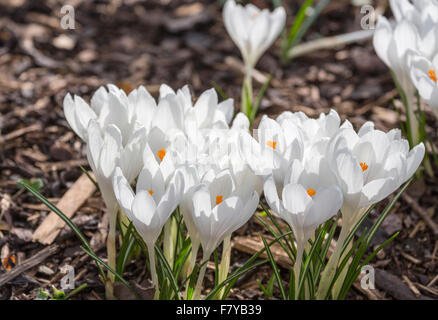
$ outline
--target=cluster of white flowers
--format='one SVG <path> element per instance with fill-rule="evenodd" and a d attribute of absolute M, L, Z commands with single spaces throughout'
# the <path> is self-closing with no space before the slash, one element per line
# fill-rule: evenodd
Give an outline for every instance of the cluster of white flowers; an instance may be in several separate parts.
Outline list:
<path fill-rule="evenodd" d="M 128 94 L 109 84 L 108 89 L 100 88 L 91 99 L 91 107 L 79 97 L 67 95 L 64 101 L 65 114 L 71 127 L 87 144 L 87 155 L 109 209 L 113 208 L 115 200 L 143 238 L 148 247 L 153 247 L 164 225 L 174 210 L 179 206 L 194 246 L 200 243 L 206 259 L 224 239 L 247 222 L 256 210 L 262 190 L 270 207 L 292 227 L 299 248 L 303 247 L 318 226 L 336 214 L 341 209 L 345 224 L 354 224 L 360 217 L 361 210 L 385 198 L 415 173 L 424 156 L 424 147 L 421 143 L 410 151 L 407 140 L 402 139 L 399 129 L 385 133 L 375 129 L 372 122 L 365 123 L 357 134 L 348 120 L 342 124 L 339 116 L 334 109 L 316 119 L 309 118 L 303 113 L 284 112 L 275 121 L 264 115 L 253 137 L 250 133 L 248 118 L 240 112 L 232 121 L 234 110 L 232 99 L 220 103 L 214 90 L 205 91 L 193 105 L 188 86 L 175 92 L 165 85 L 161 86 L 158 104 L 143 86 Z M 136 193 L 130 186 L 136 179 Z"/>
<path fill-rule="evenodd" d="M 244 113 L 234 114 L 234 101 L 230 99 L 219 103 L 216 91 L 212 89 L 205 91 L 194 103 L 188 86 L 175 91 L 165 84 L 160 87 L 158 101 L 142 86 L 127 94 L 112 84 L 98 89 L 91 99 L 91 107 L 80 97 L 67 94 L 64 100 L 64 113 L 71 127 L 86 144 L 88 161 L 95 175 L 107 207 L 111 214 L 110 229 L 115 238 L 115 218 L 120 207 L 149 248 L 154 285 L 158 285 L 154 260 L 154 246 L 164 226 L 174 211 L 179 207 L 192 243 L 191 267 L 193 267 L 199 245 L 203 248 L 204 260 L 208 259 L 215 249 L 236 230 L 245 224 L 256 211 L 262 192 L 271 209 L 288 223 L 294 234 L 298 252 L 296 266 L 299 274 L 302 253 L 307 242 L 319 226 L 341 211 L 343 222 L 342 235 L 346 235 L 359 220 L 369 206 L 380 201 L 396 190 L 416 172 L 426 152 L 422 142 L 410 150 L 407 140 L 402 139 L 400 130 L 394 129 L 387 133 L 375 129 L 373 122 L 366 122 L 357 133 L 348 119 L 342 123 L 335 109 L 313 120 L 301 112 L 284 112 L 275 120 L 264 116 L 253 135 L 250 131 L 250 121 Z M 415 84 L 424 98 L 433 100 L 437 94 L 434 62 L 438 64 L 438 35 L 436 27 L 438 4 L 434 1 L 417 1 L 415 6 L 405 0 L 390 1 L 398 22 L 394 29 L 384 17 L 380 18 L 374 40 L 379 55 L 394 71 L 405 91 L 410 92 Z M 250 5 L 243 7 L 230 0 L 224 7 L 224 22 L 232 38 L 241 50 L 247 68 L 253 68 L 261 55 L 274 41 L 284 26 L 285 12 L 281 7 L 270 13 Z M 131 184 L 137 185 L 134 193 Z"/>
<path fill-rule="evenodd" d="M 434 0 L 416 0 L 412 3 L 408 0 L 390 0 L 390 5 L 395 18 L 395 22 L 391 22 L 383 16 L 379 18 L 374 37 L 374 46 L 376 51 L 379 56 L 394 73 L 407 98 L 410 99 L 415 93 L 416 88 L 426 103 L 430 105 L 438 117 L 438 86 L 437 82 L 438 62 L 438 1 Z"/>

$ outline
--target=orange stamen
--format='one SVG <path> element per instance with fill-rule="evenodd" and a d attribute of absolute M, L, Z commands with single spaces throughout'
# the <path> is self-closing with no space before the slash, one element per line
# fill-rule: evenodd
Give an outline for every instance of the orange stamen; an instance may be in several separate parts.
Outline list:
<path fill-rule="evenodd" d="M 433 69 L 429 70 L 428 72 L 430 79 L 432 79 L 436 84 L 438 80 L 436 74 L 435 70 L 431 70 Z"/>
<path fill-rule="evenodd" d="M 154 192 L 152 191 L 154 190 L 149 190 L 148 193 L 152 196 Z"/>
<path fill-rule="evenodd" d="M 216 205 L 220 204 L 223 200 L 223 196 L 221 195 L 217 196 L 216 197 Z"/>
<path fill-rule="evenodd" d="M 166 154 L 166 151 L 164 149 L 160 149 L 162 150 L 158 151 L 157 156 L 160 158 L 161 162 Z"/>
<path fill-rule="evenodd" d="M 316 193 L 314 189 L 313 188 L 309 188 L 307 191 L 307 194 L 311 197 L 313 197 Z"/>
<path fill-rule="evenodd" d="M 274 149 L 276 149 L 276 143 L 278 142 L 268 140 L 267 143 L 268 146 Z"/>
<path fill-rule="evenodd" d="M 364 162 L 362 163 L 361 161 L 360 165 L 362 169 L 363 172 L 367 170 L 368 169 L 368 165 Z"/>

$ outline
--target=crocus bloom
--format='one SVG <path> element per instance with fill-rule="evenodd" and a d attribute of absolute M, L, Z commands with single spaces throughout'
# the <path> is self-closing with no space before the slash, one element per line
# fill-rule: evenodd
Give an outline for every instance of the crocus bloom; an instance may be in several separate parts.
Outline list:
<path fill-rule="evenodd" d="M 257 208 L 259 196 L 251 183 L 241 184 L 237 190 L 235 181 L 230 170 L 226 169 L 216 175 L 209 184 L 201 184 L 193 194 L 193 208 L 194 222 L 198 231 L 204 252 L 204 258 L 207 259 L 224 238 L 247 222 Z"/>
<path fill-rule="evenodd" d="M 282 182 L 290 164 L 296 159 L 302 159 L 304 153 L 304 149 L 302 131 L 296 124 L 291 121 L 284 121 L 281 125 L 276 121 L 264 115 L 258 127 L 255 131 L 254 138 L 248 133 L 243 132 L 240 136 L 240 146 L 242 154 L 248 164 L 257 175 L 264 176 L 272 174 L 277 182 Z"/>
<path fill-rule="evenodd" d="M 116 203 L 112 187 L 112 175 L 116 166 L 120 167 L 129 182 L 133 182 L 141 170 L 143 163 L 142 158 L 137 155 L 142 154 L 145 146 L 145 129 L 142 127 L 136 129 L 124 146 L 122 139 L 122 134 L 119 128 L 112 124 L 108 125 L 103 132 L 100 128 L 96 120 L 90 120 L 87 131 L 87 155 L 88 161 L 95 175 L 107 207 L 112 213 Z"/>
<path fill-rule="evenodd" d="M 417 47 L 413 48 L 417 50 L 428 58 L 431 58 L 438 53 L 438 3 L 433 0 L 417 0 L 412 3 L 407 0 L 390 0 L 391 9 L 397 22 L 400 22 L 406 20 L 414 24 L 418 32 L 418 40 Z"/>
<path fill-rule="evenodd" d="M 438 117 L 438 85 L 437 81 L 438 69 L 438 53 L 432 61 L 414 51 L 408 51 L 408 61 L 410 68 L 410 72 L 411 78 L 420 95 L 424 100 L 427 104 L 431 106 L 437 117 Z"/>
<path fill-rule="evenodd" d="M 233 40 L 240 50 L 246 66 L 253 68 L 262 54 L 270 47 L 277 38 L 285 25 L 286 13 L 283 7 L 278 7 L 272 12 L 266 9 L 261 10 L 250 3 L 244 7 L 240 5 L 236 4 L 234 0 L 228 0 L 225 5 L 223 11 L 223 18 L 226 29 Z"/>
<path fill-rule="evenodd" d="M 394 73 L 400 85 L 405 92 L 406 95 L 412 95 L 413 89 L 412 83 L 409 74 L 409 70 L 406 61 L 406 54 L 409 49 L 417 50 L 419 37 L 418 32 L 414 24 L 406 19 L 401 21 L 393 27 L 389 21 L 385 17 L 381 16 L 378 21 L 374 35 L 373 42 L 377 54 L 382 60 Z"/>
<path fill-rule="evenodd" d="M 125 144 L 133 132 L 134 125 L 133 111 L 131 110 L 129 100 L 124 91 L 109 83 L 107 91 L 104 87 L 100 87 L 94 94 L 91 99 L 91 107 L 80 97 L 75 95 L 73 99 L 70 94 L 66 95 L 63 102 L 65 115 L 68 122 L 73 130 L 83 141 L 87 141 L 87 131 L 90 120 L 96 120 L 102 131 L 106 127 L 112 124 L 119 128 L 122 134 L 122 139 Z"/>
<path fill-rule="evenodd" d="M 156 241 L 169 217 L 178 205 L 183 195 L 184 187 L 183 175 L 177 170 L 172 178 L 166 183 L 156 162 L 151 161 L 145 165 L 138 178 L 135 195 L 130 185 L 119 167 L 115 169 L 113 177 L 113 186 L 115 195 L 120 206 L 126 215 L 145 242 L 148 248 L 152 277 L 154 285 L 158 288 L 158 281 L 155 269 L 154 246 Z"/>
<path fill-rule="evenodd" d="M 316 162 L 314 162 L 312 168 L 304 168 L 300 161 L 294 160 L 290 169 L 290 173 L 285 178 L 281 189 L 277 188 L 276 183 L 272 175 L 268 176 L 264 185 L 264 189 L 265 197 L 270 208 L 288 223 L 294 233 L 297 245 L 297 259 L 295 265 L 295 276 L 299 278 L 303 251 L 307 242 L 313 235 L 317 227 L 325 222 L 332 217 L 337 214 L 342 205 L 343 197 L 340 189 L 334 182 L 330 170 L 326 170 L 326 166 L 321 164 L 321 158 Z"/>
<path fill-rule="evenodd" d="M 422 142 L 409 151 L 409 145 L 407 140 L 401 138 L 400 130 L 395 129 L 386 133 L 379 130 L 375 130 L 373 122 L 366 122 L 357 134 L 352 128 L 343 128 L 331 142 L 328 156 L 331 160 L 331 167 L 344 196 L 344 202 L 341 210 L 344 222 L 350 226 L 354 224 L 360 217 L 361 209 L 366 208 L 375 203 L 379 202 L 397 189 L 415 173 L 424 157 L 425 149 Z"/>

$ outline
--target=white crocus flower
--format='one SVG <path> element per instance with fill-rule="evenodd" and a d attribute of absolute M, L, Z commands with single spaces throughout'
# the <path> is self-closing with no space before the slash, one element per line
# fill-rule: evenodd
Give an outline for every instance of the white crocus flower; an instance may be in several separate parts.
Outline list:
<path fill-rule="evenodd" d="M 407 20 L 402 20 L 393 27 L 389 21 L 384 16 L 380 16 L 375 31 L 373 41 L 374 47 L 378 55 L 382 60 L 394 73 L 403 90 L 407 91 L 407 94 L 413 91 L 408 68 L 406 64 L 406 54 L 409 49 L 417 50 L 419 34 L 414 24 Z"/>
<path fill-rule="evenodd" d="M 258 128 L 255 132 L 255 139 L 247 133 L 241 133 L 240 138 L 240 146 L 242 154 L 248 164 L 257 175 L 265 176 L 272 174 L 278 186 L 282 183 L 292 161 L 296 159 L 302 160 L 304 154 L 303 133 L 301 129 L 292 120 L 284 120 L 281 124 L 276 121 L 265 116 L 263 116 Z"/>
<path fill-rule="evenodd" d="M 303 251 L 307 242 L 314 234 L 317 227 L 325 222 L 332 217 L 337 214 L 342 205 L 343 197 L 340 188 L 334 184 L 333 176 L 321 159 L 313 162 L 311 168 L 304 168 L 301 162 L 297 160 L 293 161 L 289 174 L 285 178 L 281 189 L 276 187 L 276 183 L 272 175 L 267 178 L 264 185 L 264 191 L 267 202 L 271 209 L 289 224 L 295 236 L 297 244 L 297 260 L 295 264 L 295 275 L 298 280 L 301 266 Z"/>
<path fill-rule="evenodd" d="M 122 134 L 119 128 L 112 124 L 106 127 L 103 133 L 96 120 L 90 120 L 87 131 L 87 155 L 88 161 L 95 175 L 107 208 L 113 213 L 116 203 L 111 185 L 112 174 L 115 168 L 119 166 L 130 183 L 133 182 L 140 172 L 143 165 L 143 159 L 137 155 L 142 154 L 145 146 L 145 130 L 142 126 L 136 129 L 124 146 L 122 139 Z"/>
<path fill-rule="evenodd" d="M 233 99 L 228 99 L 219 103 L 217 94 L 215 89 L 210 89 L 203 92 L 193 105 L 192 96 L 187 85 L 180 89 L 175 93 L 173 89 L 166 85 L 162 85 L 160 88 L 160 101 L 169 96 L 175 97 L 176 101 L 175 107 L 177 106 L 182 115 L 182 130 L 189 136 L 199 130 L 216 128 L 219 129 L 227 129 L 233 117 L 234 111 Z"/>
<path fill-rule="evenodd" d="M 234 0 L 228 0 L 225 5 L 223 11 L 223 18 L 225 26 L 230 36 L 240 50 L 246 66 L 251 69 L 254 67 L 261 56 L 273 43 L 277 38 L 283 29 L 286 21 L 286 13 L 283 7 L 278 7 L 272 12 L 266 9 L 261 10 L 250 3 L 244 7 L 240 5 L 236 4 Z"/>
<path fill-rule="evenodd" d="M 371 205 L 380 201 L 396 190 L 414 174 L 423 160 L 425 149 L 422 142 L 409 151 L 409 145 L 407 140 L 401 138 L 400 130 L 392 130 L 387 133 L 374 129 L 373 122 L 366 122 L 357 134 L 353 129 L 343 129 L 332 141 L 330 147 L 331 166 L 344 195 L 344 203 L 341 210 L 345 224 L 352 225 L 360 219 L 361 212 Z"/>
<path fill-rule="evenodd" d="M 119 167 L 116 168 L 113 177 L 113 186 L 115 195 L 120 206 L 145 242 L 148 247 L 152 279 L 158 293 L 158 281 L 155 264 L 155 253 L 154 246 L 156 241 L 169 217 L 178 205 L 183 195 L 184 187 L 184 182 L 183 175 L 178 171 L 166 182 L 157 163 L 153 159 L 149 158 L 150 160 L 141 172 L 137 182 L 135 195 L 131 188 L 130 184 Z"/>
<path fill-rule="evenodd" d="M 394 28 L 386 18 L 381 16 L 378 21 L 374 35 L 373 42 L 375 50 L 378 55 L 382 60 L 393 72 L 400 87 L 403 91 L 406 98 L 407 115 L 409 119 L 410 127 L 410 133 L 414 143 L 419 143 L 419 126 L 415 111 L 415 89 L 410 76 L 409 68 L 407 64 L 407 54 L 408 50 L 418 50 L 419 36 L 417 29 L 413 23 L 408 20 L 403 20 L 396 24 Z"/>
<path fill-rule="evenodd" d="M 428 58 L 432 58 L 438 51 L 438 2 L 431 0 L 417 0 L 412 3 L 407 0 L 390 0 L 391 9 L 397 22 L 405 20 L 409 21 L 415 25 L 418 31 L 419 35 L 417 47 L 411 49 L 416 49 Z"/>
<path fill-rule="evenodd" d="M 346 128 L 340 131 L 336 137 L 330 142 L 328 157 L 333 172 L 344 198 L 341 210 L 342 216 L 342 228 L 334 251 L 321 276 L 321 280 L 317 295 L 318 300 L 324 298 L 327 293 L 338 262 L 341 257 L 342 249 L 349 233 L 370 206 L 382 200 L 397 189 L 415 173 L 424 157 L 425 149 L 422 142 L 409 151 L 409 142 L 401 137 L 401 131 L 395 129 L 386 133 L 374 129 L 373 122 L 366 122 L 357 133 L 351 128 Z"/>
<path fill-rule="evenodd" d="M 72 129 L 83 141 L 87 142 L 87 130 L 90 120 L 96 120 L 101 130 L 105 130 L 106 126 L 113 125 L 118 127 L 122 134 L 122 139 L 125 144 L 133 132 L 135 120 L 132 117 L 132 112 L 129 100 L 124 91 L 109 83 L 107 91 L 104 87 L 100 87 L 94 94 L 91 99 L 91 107 L 80 97 L 75 95 L 73 99 L 70 93 L 66 95 L 63 103 L 65 116 Z"/>
<path fill-rule="evenodd" d="M 410 68 L 410 72 L 411 78 L 418 91 L 420 95 L 428 105 L 430 105 L 432 109 L 438 118 L 438 85 L 437 81 L 438 67 L 438 53 L 432 61 L 414 51 L 410 51 L 408 54 L 408 61 Z"/>
<path fill-rule="evenodd" d="M 198 232 L 203 250 L 203 262 L 207 261 L 211 254 L 226 237 L 246 223 L 254 213 L 257 207 L 259 199 L 258 193 L 254 190 L 255 186 L 251 184 L 249 179 L 243 184 L 236 188 L 236 183 L 233 174 L 230 170 L 226 169 L 217 174 L 207 183 L 203 183 L 194 191 L 192 200 L 193 204 L 193 219 Z M 206 268 L 206 263 L 200 271 L 194 295 L 195 299 L 199 297 L 199 295 Z"/>

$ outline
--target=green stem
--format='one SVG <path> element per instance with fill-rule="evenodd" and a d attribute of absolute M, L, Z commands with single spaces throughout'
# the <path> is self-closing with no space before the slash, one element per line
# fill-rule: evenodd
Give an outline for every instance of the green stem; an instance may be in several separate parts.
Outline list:
<path fill-rule="evenodd" d="M 419 130 L 419 124 L 414 108 L 415 107 L 414 96 L 409 94 L 406 97 L 406 103 L 407 115 L 409 119 L 409 128 L 412 141 L 413 145 L 414 146 L 420 143 Z"/>
<path fill-rule="evenodd" d="M 222 253 L 221 262 L 219 266 L 219 272 L 218 283 L 221 283 L 226 280 L 229 270 L 230 265 L 231 249 L 231 234 L 224 239 L 223 244 L 223 248 Z M 220 291 L 218 293 L 216 297 L 221 299 L 225 291 L 225 287 L 222 287 Z"/>
<path fill-rule="evenodd" d="M 304 250 L 303 244 L 299 243 L 297 243 L 296 261 L 295 262 L 294 266 L 295 280 L 295 296 L 297 300 L 299 296 L 298 288 L 299 290 L 300 277 L 302 261 Z"/>
<path fill-rule="evenodd" d="M 253 67 L 246 65 L 245 70 L 245 75 L 242 87 L 241 108 L 241 112 L 245 114 L 250 118 L 251 117 L 253 93 L 252 82 L 252 77 Z"/>
<path fill-rule="evenodd" d="M 351 228 L 349 223 L 346 221 L 344 221 L 335 249 L 321 275 L 321 278 L 318 290 L 317 289 L 316 298 L 318 300 L 323 300 L 326 296 L 330 286 L 332 280 L 335 275 L 336 270 L 341 254 L 343 246 Z"/>
<path fill-rule="evenodd" d="M 333 286 L 332 293 L 333 299 L 337 299 L 339 295 L 346 276 L 348 272 L 348 266 L 351 264 L 348 261 L 346 265 L 343 269 L 336 280 Z M 348 243 L 346 248 L 341 256 L 339 260 L 342 261 L 348 253 L 349 251 L 352 247 L 352 242 Z"/>
<path fill-rule="evenodd" d="M 160 294 L 158 278 L 156 270 L 154 244 L 149 244 L 147 245 L 148 249 L 149 261 L 151 273 L 152 281 L 155 288 L 155 292 L 154 299 L 155 300 L 159 299 Z"/>
<path fill-rule="evenodd" d="M 118 209 L 118 205 L 116 204 L 110 213 L 109 222 L 109 230 L 107 238 L 107 251 L 108 265 L 114 270 L 116 270 L 116 241 L 115 243 L 116 235 L 116 225 Z M 106 298 L 111 300 L 115 300 L 113 284 L 115 280 L 114 274 L 109 271 L 105 285 Z"/>
<path fill-rule="evenodd" d="M 210 255 L 211 254 L 205 254 L 205 252 L 202 261 L 202 266 L 200 270 L 195 288 L 193 296 L 193 300 L 199 300 L 202 287 L 202 285 L 205 275 L 207 266 L 207 262 L 206 262 Z"/>
<path fill-rule="evenodd" d="M 174 257 L 175 247 L 177 232 L 177 225 L 175 220 L 171 216 L 167 222 L 166 223 L 164 229 L 163 250 L 164 255 L 170 266 L 173 267 L 174 263 Z"/>

